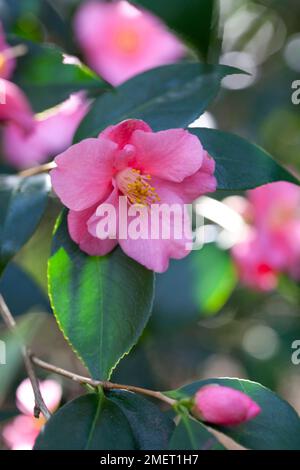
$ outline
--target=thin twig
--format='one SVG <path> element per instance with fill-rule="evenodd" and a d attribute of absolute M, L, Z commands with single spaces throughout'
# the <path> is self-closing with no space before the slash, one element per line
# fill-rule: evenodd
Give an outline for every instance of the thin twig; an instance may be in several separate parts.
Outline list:
<path fill-rule="evenodd" d="M 106 390 L 119 389 L 125 390 L 149 396 L 155 398 L 168 404 L 168 405 L 173 406 L 176 402 L 176 400 L 172 399 L 160 392 L 147 389 L 139 387 L 128 385 L 118 384 L 107 381 L 100 381 L 94 380 L 88 377 L 82 376 L 72 372 L 66 370 L 46 362 L 31 354 L 31 361 L 38 366 L 50 372 L 63 376 L 81 384 L 86 384 L 96 388 L 101 387 Z"/>
<path fill-rule="evenodd" d="M 54 161 L 47 163 L 42 165 L 33 167 L 23 171 L 19 172 L 19 176 L 24 177 L 28 177 L 48 172 L 56 167 L 56 165 Z"/>
<path fill-rule="evenodd" d="M 34 369 L 30 359 L 30 352 L 28 348 L 23 344 L 17 332 L 16 323 L 2 295 L 0 293 L 0 314 L 2 318 L 8 329 L 10 329 L 18 338 L 21 342 L 22 352 L 24 362 L 27 373 L 31 383 L 34 394 L 35 399 L 34 416 L 38 419 L 41 412 L 47 420 L 52 416 L 48 409 L 43 399 L 41 394 L 37 377 L 36 377 Z"/>

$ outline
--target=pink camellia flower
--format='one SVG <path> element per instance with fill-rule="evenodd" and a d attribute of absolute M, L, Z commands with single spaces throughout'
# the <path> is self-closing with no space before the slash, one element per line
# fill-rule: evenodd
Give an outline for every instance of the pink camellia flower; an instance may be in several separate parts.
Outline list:
<path fill-rule="evenodd" d="M 15 167 L 21 169 L 33 166 L 42 163 L 70 146 L 72 142 L 75 132 L 79 124 L 88 111 L 89 107 L 89 103 L 86 99 L 84 93 L 79 92 L 73 95 L 63 103 L 55 107 L 34 116 L 34 125 L 31 132 L 25 134 L 19 126 L 13 122 L 6 125 L 3 131 L 3 144 L 4 154 L 8 162 Z"/>
<path fill-rule="evenodd" d="M 108 3 L 92 1 L 82 4 L 75 18 L 75 33 L 90 66 L 113 85 L 118 85 L 133 76 L 151 68 L 176 61 L 184 55 L 184 48 L 174 35 L 169 32 L 159 19 L 147 12 L 139 10 L 125 0 Z"/>
<path fill-rule="evenodd" d="M 17 125 L 24 133 L 31 131 L 34 125 L 33 113 L 30 105 L 26 97 L 22 91 L 16 85 L 9 81 L 0 78 L 0 123 L 9 123 L 11 122 Z"/>
<path fill-rule="evenodd" d="M 128 120 L 106 129 L 96 138 L 87 139 L 71 147 L 65 152 L 56 157 L 55 162 L 57 167 L 50 173 L 54 190 L 65 206 L 69 207 L 68 225 L 71 238 L 89 255 L 104 255 L 110 252 L 118 243 L 126 254 L 148 268 L 160 273 L 167 269 L 170 258 L 181 259 L 190 252 L 186 242 L 191 240 L 190 221 L 185 215 L 179 223 L 185 226 L 184 235 L 179 239 L 173 236 L 176 223 L 173 218 L 163 218 L 161 213 L 159 220 L 151 221 L 151 228 L 161 235 L 161 225 L 170 229 L 171 236 L 166 240 L 160 235 L 156 240 L 148 234 L 145 238 L 133 239 L 116 232 L 113 237 L 99 237 L 97 229 L 103 204 L 114 208 L 118 218 L 120 196 L 126 196 L 128 204 L 128 214 L 132 208 L 151 209 L 154 204 L 165 203 L 168 207 L 174 204 L 185 212 L 184 203 L 190 203 L 200 195 L 216 190 L 216 181 L 213 175 L 215 167 L 214 161 L 203 148 L 198 138 L 183 129 L 174 129 L 157 132 L 153 132 L 145 122 L 137 120 Z"/>
<path fill-rule="evenodd" d="M 225 386 L 221 386 L 217 384 L 213 384 L 202 387 L 195 395 L 195 412 L 202 420 L 213 424 L 225 426 L 232 426 L 244 423 L 256 417 L 261 411 L 261 407 L 246 394 L 232 388 Z"/>
<path fill-rule="evenodd" d="M 1 22 L 0 23 L 0 78 L 7 79 L 9 79 L 11 76 L 15 66 L 15 63 L 13 50 L 6 42 L 6 41 L 3 29 Z"/>
<path fill-rule="evenodd" d="M 276 288 L 279 274 L 286 273 L 300 280 L 300 188 L 293 184 L 285 182 L 277 182 L 254 189 L 248 192 L 248 199 L 251 215 L 251 227 L 248 238 L 235 245 L 232 250 L 233 256 L 238 268 L 242 282 L 256 289 L 266 291 Z"/>
<path fill-rule="evenodd" d="M 19 386 L 16 393 L 16 404 L 22 414 L 21 414 L 15 418 L 4 427 L 2 434 L 4 440 L 9 449 L 16 450 L 30 450 L 33 448 L 35 441 L 45 422 L 45 418 L 41 415 L 39 419 L 35 419 L 33 412 L 35 403 L 31 384 L 29 379 L 25 379 Z M 53 412 L 58 408 L 62 394 L 62 389 L 59 383 L 49 379 L 40 383 L 40 390 L 46 405 L 51 412 Z"/>

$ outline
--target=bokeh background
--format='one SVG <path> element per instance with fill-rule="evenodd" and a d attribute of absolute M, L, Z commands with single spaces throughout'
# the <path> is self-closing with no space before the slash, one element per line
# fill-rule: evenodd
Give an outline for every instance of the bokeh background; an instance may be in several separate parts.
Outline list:
<path fill-rule="evenodd" d="M 290 280 L 282 279 L 277 290 L 271 293 L 258 293 L 240 285 L 229 253 L 221 243 L 211 222 L 207 221 L 206 242 L 202 250 L 193 252 L 186 260 L 172 262 L 168 272 L 158 276 L 153 316 L 139 343 L 129 356 L 123 359 L 113 377 L 114 381 L 138 385 L 155 389 L 166 390 L 196 379 L 220 376 L 233 376 L 257 381 L 277 392 L 286 399 L 300 412 L 300 367 L 291 362 L 293 340 L 300 339 L 300 287 Z M 300 173 L 300 107 L 292 104 L 292 82 L 300 78 L 300 2 L 296 0 L 221 0 L 217 42 L 213 37 L 210 56 L 224 64 L 236 66 L 249 71 L 251 75 L 245 77 L 235 76 L 226 79 L 221 93 L 207 114 L 201 117 L 200 125 L 222 129 L 241 135 L 265 147 L 278 161 Z M 13 313 L 18 316 L 25 337 L 32 342 L 32 350 L 45 360 L 77 372 L 86 373 L 64 340 L 53 318 L 47 298 L 46 264 L 50 249 L 51 233 L 60 207 L 52 197 L 47 211 L 35 235 L 10 264 L 0 282 L 0 289 Z M 73 0 L 42 1 L 36 0 L 0 0 L 0 16 L 8 32 L 22 38 L 42 42 L 54 42 L 70 53 L 80 55 L 72 31 L 72 17 L 80 2 Z M 25 375 L 15 341 L 0 323 L 0 338 L 7 339 L 9 366 L 0 368 L 0 420 L 15 413 L 15 389 Z M 82 392 L 81 388 L 70 381 L 63 381 L 65 402 Z M 220 200 L 229 195 L 218 192 L 213 197 Z M 2 161 L 1 172 L 13 171 Z M 39 371 L 41 377 L 45 377 L 44 372 Z"/>

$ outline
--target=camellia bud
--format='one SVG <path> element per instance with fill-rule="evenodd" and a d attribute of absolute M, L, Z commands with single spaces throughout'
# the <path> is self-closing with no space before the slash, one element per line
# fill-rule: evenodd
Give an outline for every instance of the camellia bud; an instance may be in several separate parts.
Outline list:
<path fill-rule="evenodd" d="M 261 408 L 247 395 L 239 391 L 229 387 L 213 384 L 205 386 L 198 391 L 195 396 L 195 413 L 200 419 L 209 423 L 227 426 L 237 425 L 250 420 L 257 416 L 261 412 Z"/>

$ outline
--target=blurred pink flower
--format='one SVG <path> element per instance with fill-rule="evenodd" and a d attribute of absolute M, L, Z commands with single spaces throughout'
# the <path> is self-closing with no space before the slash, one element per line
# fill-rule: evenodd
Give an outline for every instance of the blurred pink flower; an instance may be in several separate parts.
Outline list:
<path fill-rule="evenodd" d="M 209 423 L 226 426 L 238 425 L 254 418 L 262 411 L 258 404 L 251 399 L 248 395 L 232 388 L 225 386 L 221 386 L 217 384 L 213 384 L 202 387 L 195 395 L 195 410 L 200 419 Z"/>
<path fill-rule="evenodd" d="M 10 78 L 15 67 L 15 61 L 13 57 L 14 54 L 11 53 L 12 49 L 10 47 L 6 42 L 6 41 L 3 29 L 1 22 L 0 23 L 0 78 L 6 79 Z"/>
<path fill-rule="evenodd" d="M 22 90 L 10 81 L 0 78 L 0 123 L 13 123 L 20 127 L 20 132 L 25 133 L 30 132 L 34 125 L 34 116 L 30 105 Z"/>
<path fill-rule="evenodd" d="M 16 404 L 22 414 L 16 417 L 4 427 L 2 435 L 7 447 L 13 450 L 29 450 L 33 448 L 36 439 L 45 422 L 45 420 L 41 414 L 39 419 L 34 418 L 33 412 L 35 403 L 31 384 L 29 379 L 25 379 L 19 386 L 16 392 Z M 40 390 L 46 405 L 51 412 L 53 412 L 58 408 L 62 394 L 62 388 L 56 381 L 50 380 L 46 380 L 40 383 Z"/>
<path fill-rule="evenodd" d="M 184 48 L 174 35 L 169 32 L 159 19 L 147 12 L 138 9 L 126 1 L 122 0 L 110 3 L 91 1 L 86 3 L 81 6 L 75 18 L 75 33 L 89 65 L 99 74 L 113 85 L 118 85 L 131 77 L 151 68 L 173 62 L 182 57 L 184 53 Z"/>
<path fill-rule="evenodd" d="M 79 124 L 89 109 L 89 104 L 83 93 L 80 92 L 73 95 L 63 103 L 42 113 L 35 115 L 34 120 L 34 125 L 30 133 L 25 134 L 20 127 L 12 121 L 5 126 L 3 132 L 3 144 L 4 154 L 8 162 L 15 167 L 21 169 L 33 166 L 44 162 L 67 148 L 71 145 L 76 130 Z"/>
<path fill-rule="evenodd" d="M 251 228 L 248 239 L 234 246 L 232 252 L 243 282 L 252 287 L 262 290 L 273 290 L 277 285 L 278 273 L 287 273 L 295 278 L 300 280 L 300 188 L 290 183 L 284 182 L 277 182 L 260 187 L 248 192 L 248 199 L 251 210 Z"/>
<path fill-rule="evenodd" d="M 215 166 L 214 161 L 203 148 L 198 138 L 183 129 L 172 129 L 154 133 L 145 122 L 137 120 L 128 120 L 106 129 L 96 138 L 87 139 L 71 147 L 55 159 L 57 167 L 50 173 L 54 190 L 65 206 L 69 207 L 68 225 L 71 238 L 78 244 L 82 250 L 90 255 L 104 255 L 110 252 L 118 243 L 127 255 L 152 270 L 162 272 L 167 269 L 170 258 L 181 259 L 191 251 L 186 248 L 187 240 L 184 236 L 178 240 L 174 236 L 167 239 L 150 237 L 134 239 L 127 237 L 120 237 L 100 239 L 97 234 L 97 224 L 100 220 L 99 211 L 103 203 L 112 205 L 118 215 L 119 196 L 127 196 L 128 207 L 141 206 L 147 210 L 154 204 L 160 201 L 169 205 L 176 204 L 185 212 L 184 203 L 190 203 L 200 195 L 216 190 L 216 181 L 213 175 Z M 187 225 L 185 233 L 190 241 L 191 235 L 188 215 L 181 223 Z M 169 219 L 165 224 L 169 224 L 170 234 L 174 233 L 174 221 Z M 156 224 L 161 227 L 162 213 Z"/>
<path fill-rule="evenodd" d="M 241 282 L 255 290 L 268 291 L 275 289 L 277 287 L 278 279 L 278 273 L 269 262 L 268 247 L 264 247 L 256 233 L 254 234 L 246 240 L 237 244 L 232 248 L 232 252 Z"/>

